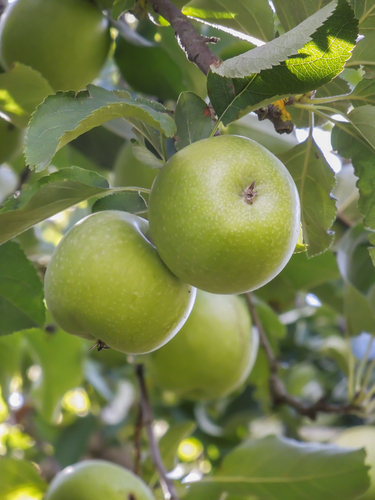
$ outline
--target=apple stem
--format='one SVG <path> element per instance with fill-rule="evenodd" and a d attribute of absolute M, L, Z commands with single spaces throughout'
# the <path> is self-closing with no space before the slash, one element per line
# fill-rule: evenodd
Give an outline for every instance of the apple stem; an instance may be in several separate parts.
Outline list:
<path fill-rule="evenodd" d="M 159 448 L 153 430 L 153 416 L 147 387 L 144 376 L 144 366 L 141 364 L 137 364 L 135 371 L 140 390 L 140 404 L 142 416 L 142 421 L 147 433 L 152 460 L 159 474 L 160 483 L 166 500 L 179 500 L 175 491 L 173 483 L 167 476 L 167 471 L 162 460 Z"/>
<path fill-rule="evenodd" d="M 321 412 L 341 415 L 346 414 L 353 414 L 362 415 L 365 409 L 354 402 L 341 405 L 330 404 L 326 395 L 310 406 L 305 405 L 303 402 L 288 393 L 283 382 L 278 375 L 278 371 L 279 365 L 274 353 L 273 349 L 268 339 L 257 312 L 251 293 L 246 293 L 245 296 L 253 322 L 258 331 L 259 337 L 259 342 L 265 353 L 270 370 L 269 383 L 270 394 L 274 405 L 279 406 L 285 405 L 289 406 L 302 416 L 306 416 L 312 420 L 316 420 L 317 414 Z"/>

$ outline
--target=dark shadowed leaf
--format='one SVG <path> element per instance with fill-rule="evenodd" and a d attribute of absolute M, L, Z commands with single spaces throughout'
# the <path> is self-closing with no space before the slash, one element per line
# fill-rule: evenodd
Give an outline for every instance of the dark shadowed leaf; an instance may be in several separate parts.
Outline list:
<path fill-rule="evenodd" d="M 284 29 L 287 31 L 293 28 L 330 2 L 330 0 L 320 0 L 316 1 L 306 0 L 274 0 L 273 3 L 276 9 L 277 15 Z"/>
<path fill-rule="evenodd" d="M 109 195 L 99 199 L 94 204 L 92 208 L 92 213 L 96 212 L 108 210 L 118 210 L 127 212 L 135 214 L 143 213 L 147 211 L 147 205 L 140 193 L 134 192 L 126 192 L 124 193 L 118 193 Z"/>
<path fill-rule="evenodd" d="M 192 92 L 183 92 L 180 96 L 177 103 L 175 111 L 175 119 L 177 128 L 175 149 L 180 150 L 192 143 L 205 138 L 209 137 L 212 131 L 212 119 L 207 105 L 199 96 Z"/>
<path fill-rule="evenodd" d="M 16 242 L 8 242 L 0 247 L 0 336 L 36 326 L 43 326 L 45 319 L 45 308 L 43 300 L 44 296 L 42 283 L 34 267 Z"/>

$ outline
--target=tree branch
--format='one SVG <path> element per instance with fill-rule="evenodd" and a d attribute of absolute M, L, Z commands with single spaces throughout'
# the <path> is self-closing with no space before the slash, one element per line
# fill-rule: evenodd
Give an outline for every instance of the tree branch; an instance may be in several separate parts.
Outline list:
<path fill-rule="evenodd" d="M 201 35 L 195 28 L 187 17 L 173 4 L 168 0 L 150 0 L 150 4 L 155 12 L 159 14 L 170 23 L 174 30 L 179 44 L 186 54 L 189 61 L 193 62 L 206 76 L 212 66 L 216 67 L 222 62 L 216 55 L 211 52 L 207 45 L 209 43 L 216 43 L 217 39 L 214 37 L 208 38 Z"/>
<path fill-rule="evenodd" d="M 143 424 L 146 430 L 148 437 L 150 450 L 153 462 L 159 474 L 160 483 L 166 500 L 178 500 L 172 481 L 167 476 L 167 472 L 161 458 L 160 452 L 153 430 L 153 418 L 152 411 L 149 399 L 148 392 L 144 377 L 144 368 L 142 364 L 138 364 L 136 367 L 136 374 L 140 390 L 140 395 L 141 399 L 140 401 L 142 412 Z"/>
<path fill-rule="evenodd" d="M 140 475 L 141 467 L 141 446 L 142 442 L 141 437 L 142 437 L 143 421 L 143 413 L 141 401 L 140 401 L 134 429 L 134 463 L 133 470 L 135 474 Z"/>
<path fill-rule="evenodd" d="M 262 325 L 255 307 L 251 293 L 245 294 L 250 314 L 254 324 L 257 328 L 259 335 L 260 346 L 264 349 L 270 370 L 269 387 L 272 400 L 275 406 L 288 405 L 301 415 L 309 417 L 312 420 L 316 420 L 317 414 L 320 412 L 324 413 L 343 414 L 355 413 L 361 410 L 357 405 L 353 404 L 338 405 L 330 404 L 327 396 L 320 398 L 317 402 L 312 405 L 308 406 L 298 399 L 288 393 L 283 382 L 278 375 L 278 363 Z"/>

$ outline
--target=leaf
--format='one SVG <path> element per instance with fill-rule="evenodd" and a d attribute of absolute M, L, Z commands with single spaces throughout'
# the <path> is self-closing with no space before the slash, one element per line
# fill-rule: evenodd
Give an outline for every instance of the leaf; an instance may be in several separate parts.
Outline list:
<path fill-rule="evenodd" d="M 346 323 L 346 329 L 349 335 L 354 336 L 358 335 L 364 331 L 366 332 L 375 333 L 375 316 L 374 311 L 366 297 L 362 293 L 349 283 L 345 283 L 344 294 L 344 312 Z"/>
<path fill-rule="evenodd" d="M 126 188 L 110 189 L 107 180 L 95 172 L 89 171 L 76 167 L 70 167 L 43 177 L 21 192 L 17 198 L 9 198 L 0 210 L 0 245 L 13 237 L 45 219 L 57 213 L 91 197 L 99 195 L 131 191 L 138 191 L 133 188 Z"/>
<path fill-rule="evenodd" d="M 194 432 L 196 425 L 194 421 L 185 421 L 176 424 L 169 428 L 167 432 L 163 435 L 159 442 L 159 447 L 163 463 L 168 471 L 172 470 L 176 464 L 176 457 L 179 445 L 182 440 L 190 436 Z"/>
<path fill-rule="evenodd" d="M 369 486 L 368 468 L 364 463 L 366 455 L 364 449 L 356 450 L 341 448 L 334 445 L 315 443 L 303 443 L 291 439 L 269 436 L 263 439 L 249 441 L 236 448 L 226 456 L 218 472 L 213 477 L 205 477 L 199 482 L 192 484 L 191 491 L 199 493 L 201 488 L 222 493 L 226 492 L 241 495 L 255 494 L 265 500 L 285 499 L 292 500 L 330 500 L 335 497 L 344 500 L 351 500 L 362 494 Z"/>
<path fill-rule="evenodd" d="M 135 126 L 140 122 L 152 127 L 171 138 L 175 132 L 175 124 L 173 119 L 164 107 L 157 103 L 145 99 L 133 100 L 127 92 L 121 91 L 111 91 L 90 84 L 86 91 L 82 91 L 77 94 L 71 91 L 58 93 L 47 98 L 35 111 L 30 122 L 25 143 L 25 155 L 27 163 L 39 172 L 49 165 L 55 153 L 65 145 L 87 131 L 112 119 L 122 117 Z"/>
<path fill-rule="evenodd" d="M 350 100 L 355 107 L 366 105 L 366 104 L 373 105 L 375 104 L 375 82 L 372 80 L 368 80 L 364 79 L 360 81 L 349 96 Z"/>
<path fill-rule="evenodd" d="M 331 192 L 335 184 L 335 178 L 334 173 L 325 159 L 323 154 L 311 137 L 305 141 L 279 157 L 285 165 L 294 179 L 299 193 L 301 205 L 301 216 L 305 243 L 308 245 L 307 250 L 308 257 L 311 257 L 323 252 L 332 244 L 333 238 L 333 234 L 330 229 L 335 219 L 336 214 L 335 201 L 331 196 Z"/>
<path fill-rule="evenodd" d="M 192 92 L 184 92 L 180 94 L 175 111 L 175 118 L 177 129 L 175 146 L 178 151 L 192 143 L 211 136 L 212 128 L 212 119 L 207 104 L 196 94 Z"/>
<path fill-rule="evenodd" d="M 311 2 L 311 0 L 273 0 L 277 15 L 285 31 L 290 30 L 299 24 L 307 18 L 326 5 L 331 0 L 319 0 Z"/>
<path fill-rule="evenodd" d="M 134 7 L 135 0 L 115 0 L 111 13 L 113 19 L 118 19 L 122 13 L 128 12 L 130 10 Z"/>
<path fill-rule="evenodd" d="M 299 50 L 297 54 L 274 68 L 242 78 L 224 78 L 210 71 L 207 83 L 210 100 L 217 114 L 223 122 L 225 126 L 250 111 L 280 98 L 313 90 L 327 83 L 340 73 L 354 46 L 357 34 L 357 21 L 353 16 L 353 12 L 345 0 L 339 0 L 338 6 L 331 17 L 312 35 L 312 41 Z"/>
<path fill-rule="evenodd" d="M 375 28 L 375 0 L 351 0 L 351 3 L 354 9 L 356 17 L 359 19 L 360 34 L 367 34 L 368 31 Z"/>
<path fill-rule="evenodd" d="M 357 45 L 353 51 L 352 57 L 345 66 L 348 67 L 357 67 L 360 65 L 362 65 L 366 71 L 375 71 L 375 54 L 373 49 L 375 41 L 375 31 L 370 31 Z"/>
<path fill-rule="evenodd" d="M 156 157 L 156 156 L 143 145 L 136 141 L 133 142 L 132 146 L 132 150 L 133 154 L 138 161 L 150 168 L 154 168 L 159 169 L 164 165 L 164 162 Z"/>
<path fill-rule="evenodd" d="M 59 437 L 54 447 L 55 450 L 54 457 L 60 465 L 63 468 L 76 463 L 82 458 L 87 450 L 90 438 L 97 427 L 97 420 L 93 415 L 89 415 L 83 418 L 79 418 L 71 425 L 64 428 Z"/>
<path fill-rule="evenodd" d="M 229 28 L 233 34 L 237 34 L 232 32 L 237 30 L 239 38 L 241 34 L 248 35 L 259 39 L 265 41 L 271 40 L 274 36 L 274 27 L 273 14 L 267 0 L 254 0 L 250 3 L 245 0 L 192 0 L 183 7 L 182 11 L 185 15 L 201 20 L 205 23 L 220 29 Z"/>
<path fill-rule="evenodd" d="M 269 305 L 265 302 L 257 300 L 255 305 L 261 323 L 266 333 L 270 336 L 278 338 L 284 338 L 286 334 L 286 326 L 280 321 L 278 316 Z"/>
<path fill-rule="evenodd" d="M 43 286 L 34 267 L 16 242 L 8 242 L 0 247 L 0 336 L 9 334 L 17 331 L 36 326 L 43 326 L 45 319 L 45 312 Z"/>
<path fill-rule="evenodd" d="M 33 399 L 39 411 L 47 422 L 52 423 L 56 423 L 59 413 L 61 400 L 66 392 L 79 386 L 83 380 L 83 340 L 77 337 L 58 330 L 51 334 L 39 329 L 33 329 L 23 333 L 31 355 L 35 364 L 40 365 L 42 372 L 41 377 L 35 382 L 32 390 L 33 394 Z"/>
<path fill-rule="evenodd" d="M 11 498 L 16 498 L 18 494 L 20 498 L 32 498 L 36 500 L 41 500 L 45 491 L 47 490 L 47 483 L 41 479 L 36 468 L 32 463 L 25 460 L 20 460 L 12 458 L 8 458 L 2 457 L 0 461 L 0 498 L 4 499 Z"/>
<path fill-rule="evenodd" d="M 109 195 L 102 198 L 96 201 L 92 207 L 92 211 L 93 213 L 101 211 L 110 210 L 118 210 L 136 214 L 147 212 L 147 205 L 145 201 L 139 192 L 127 192 L 123 193 L 118 193 Z"/>
<path fill-rule="evenodd" d="M 10 391 L 10 387 L 11 381 L 15 375 L 19 375 L 21 370 L 22 346 L 21 348 L 22 340 L 22 332 L 18 331 L 12 335 L 4 336 L 0 338 L 0 384 L 2 397 L 6 400 L 8 398 Z"/>
<path fill-rule="evenodd" d="M 299 52 L 305 45 L 312 41 L 312 36 L 323 23 L 330 17 L 337 6 L 337 0 L 333 0 L 330 4 L 323 8 L 290 31 L 264 45 L 257 47 L 235 57 L 228 59 L 216 68 L 211 71 L 224 77 L 235 78 L 242 78 L 253 74 L 259 73 L 263 70 L 271 69 Z"/>
<path fill-rule="evenodd" d="M 347 128 L 353 135 L 349 134 L 335 126 L 332 132 L 331 140 L 334 149 L 338 150 L 339 154 L 346 158 L 351 158 L 353 164 L 355 175 L 360 178 L 357 183 L 360 197 L 358 203 L 358 209 L 364 216 L 364 225 L 375 230 L 375 180 L 373 173 L 375 166 L 375 154 L 373 149 L 359 137 L 356 129 L 348 127 Z M 367 129 L 365 122 L 360 125 L 362 131 L 371 141 L 375 141 L 375 133 L 372 138 L 369 135 L 373 126 L 370 122 Z M 371 106 L 363 106 L 352 111 L 362 110 L 364 108 L 374 108 Z M 359 118 L 361 114 L 357 114 L 355 118 Z M 351 117 L 352 112 L 348 115 Z"/>
<path fill-rule="evenodd" d="M 9 72 L 0 74 L 0 111 L 9 117 L 12 122 L 19 128 L 26 128 L 32 113 L 48 94 L 52 94 L 53 91 L 46 79 L 43 78 L 40 73 L 27 66 L 16 62 Z"/>

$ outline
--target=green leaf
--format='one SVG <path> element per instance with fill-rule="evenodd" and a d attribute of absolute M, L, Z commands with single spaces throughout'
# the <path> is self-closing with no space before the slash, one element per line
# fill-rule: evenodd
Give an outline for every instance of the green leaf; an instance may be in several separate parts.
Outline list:
<path fill-rule="evenodd" d="M 350 100 L 355 107 L 366 105 L 366 104 L 373 105 L 375 104 L 375 82 L 372 80 L 368 80 L 364 79 L 354 88 L 353 92 L 349 96 Z"/>
<path fill-rule="evenodd" d="M 164 164 L 164 162 L 158 158 L 142 144 L 136 141 L 133 142 L 132 146 L 132 150 L 133 154 L 138 161 L 150 168 L 155 168 L 160 169 Z"/>
<path fill-rule="evenodd" d="M 312 36 L 323 23 L 330 17 L 337 6 L 337 0 L 333 0 L 330 4 L 323 8 L 290 31 L 260 47 L 257 47 L 235 57 L 228 59 L 216 68 L 212 69 L 212 72 L 224 77 L 235 78 L 242 78 L 250 75 L 259 73 L 263 70 L 271 69 L 299 52 L 305 45 L 312 41 Z M 303 54 L 306 55 L 306 46 Z M 324 54 L 322 49 L 322 55 Z"/>
<path fill-rule="evenodd" d="M 111 13 L 113 19 L 118 19 L 122 13 L 127 12 L 133 8 L 134 6 L 135 0 L 115 0 Z"/>
<path fill-rule="evenodd" d="M 373 49 L 375 41 L 375 31 L 370 31 L 357 45 L 353 51 L 352 57 L 345 66 L 348 67 L 357 67 L 360 65 L 362 65 L 366 71 L 375 71 L 375 53 Z"/>
<path fill-rule="evenodd" d="M 55 449 L 54 457 L 60 465 L 63 468 L 76 463 L 82 458 L 87 450 L 90 438 L 97 427 L 97 419 L 92 415 L 88 415 L 87 417 L 79 418 L 71 425 L 64 428 L 57 441 L 54 447 Z"/>
<path fill-rule="evenodd" d="M 360 34 L 367 34 L 369 30 L 373 30 L 375 27 L 375 0 L 351 0 L 351 3 L 354 9 L 356 17 L 359 19 Z"/>
<path fill-rule="evenodd" d="M 43 326 L 45 319 L 45 312 L 43 286 L 34 267 L 16 242 L 8 242 L 0 247 L 0 336 L 36 326 Z"/>
<path fill-rule="evenodd" d="M 8 72 L 0 74 L 0 111 L 8 116 L 17 127 L 22 128 L 26 127 L 34 110 L 43 100 L 49 94 L 54 93 L 47 81 L 42 77 L 40 73 L 27 66 L 19 63 L 15 63 L 14 67 Z"/>
<path fill-rule="evenodd" d="M 305 141 L 279 157 L 285 165 L 294 179 L 299 193 L 301 205 L 301 217 L 305 244 L 308 244 L 307 251 L 308 256 L 311 257 L 323 252 L 332 244 L 333 238 L 333 234 L 330 229 L 335 219 L 336 213 L 335 201 L 331 196 L 331 192 L 335 184 L 335 178 L 334 173 L 325 159 L 323 154 L 311 137 Z"/>
<path fill-rule="evenodd" d="M 34 329 L 24 332 L 24 337 L 31 355 L 35 364 L 41 365 L 42 373 L 40 379 L 36 381 L 33 387 L 33 398 L 38 410 L 42 415 L 44 419 L 50 423 L 56 423 L 59 413 L 61 400 L 66 392 L 79 386 L 83 380 L 83 340 L 75 336 L 71 335 L 59 330 L 51 334 L 39 329 Z"/>
<path fill-rule="evenodd" d="M 20 498 L 32 498 L 37 500 L 41 500 L 45 491 L 47 490 L 47 483 L 41 479 L 35 466 L 29 461 L 2 457 L 0 461 L 0 498 L 6 500 L 9 498 L 16 498 L 18 494 Z"/>
<path fill-rule="evenodd" d="M 107 180 L 95 172 L 89 171 L 76 167 L 71 167 L 45 176 L 21 192 L 17 198 L 11 197 L 0 210 L 0 245 L 6 241 L 43 220 L 93 196 L 138 190 L 134 188 L 124 188 L 110 189 Z"/>
<path fill-rule="evenodd" d="M 268 304 L 258 299 L 255 304 L 258 315 L 262 325 L 266 333 L 270 336 L 278 338 L 284 338 L 286 334 L 286 326 L 280 321 L 278 316 Z"/>
<path fill-rule="evenodd" d="M 5 336 L 0 338 L 0 384 L 2 396 L 5 400 L 8 398 L 10 390 L 10 384 L 13 377 L 20 374 L 22 353 L 22 332 L 13 333 L 13 335 Z"/>
<path fill-rule="evenodd" d="M 375 333 L 375 316 L 374 311 L 366 297 L 362 293 L 349 283 L 345 283 L 344 294 L 344 313 L 346 321 L 346 329 L 349 335 L 355 336 L 363 332 Z"/>
<path fill-rule="evenodd" d="M 352 500 L 363 493 L 369 486 L 368 468 L 364 463 L 366 455 L 364 450 L 355 450 L 340 448 L 334 445 L 315 443 L 303 443 L 291 439 L 269 436 L 263 439 L 249 441 L 236 448 L 226 456 L 221 466 L 213 477 L 206 477 L 191 486 L 192 491 L 199 492 L 201 488 L 222 493 L 226 492 L 241 495 L 255 494 L 264 500 L 284 499 L 293 500 L 330 500 L 335 497 L 344 500 Z"/>
<path fill-rule="evenodd" d="M 349 134 L 335 126 L 331 137 L 333 148 L 346 158 L 351 158 L 353 164 L 355 175 L 360 178 L 357 183 L 360 197 L 358 203 L 359 212 L 364 215 L 364 225 L 375 230 L 375 200 L 374 196 L 375 188 L 375 179 L 373 174 L 375 167 L 375 153 L 368 143 L 363 140 L 359 135 L 357 124 L 361 128 L 361 133 L 365 134 L 367 139 L 375 144 L 375 130 L 373 124 L 365 121 L 361 123 L 358 121 L 361 117 L 361 113 L 357 113 L 355 117 L 356 121 L 356 128 L 348 126 L 347 128 L 353 135 Z M 371 106 L 363 106 L 353 110 L 348 116 L 351 117 L 353 111 L 359 111 L 365 108 L 372 108 L 375 112 L 375 108 Z M 363 120 L 371 120 L 371 114 L 375 117 L 372 110 L 365 110 L 365 114 L 370 115 Z"/>
<path fill-rule="evenodd" d="M 159 442 L 159 447 L 163 463 L 168 471 L 172 470 L 176 464 L 176 457 L 179 445 L 182 440 L 190 436 L 194 432 L 196 425 L 194 421 L 185 421 L 176 424 L 169 428 L 167 432 L 163 435 Z"/>
<path fill-rule="evenodd" d="M 273 0 L 273 3 L 276 9 L 277 15 L 285 31 L 290 30 L 315 13 L 319 9 L 325 6 L 331 0 L 320 0 L 316 1 L 306 0 Z"/>
<path fill-rule="evenodd" d="M 55 153 L 65 145 L 85 132 L 114 118 L 124 118 L 137 128 L 138 123 L 143 123 L 154 128 L 168 137 L 172 137 L 175 132 L 175 124 L 173 119 L 164 107 L 157 103 L 143 99 L 133 100 L 127 92 L 121 91 L 115 91 L 111 92 L 90 84 L 87 91 L 82 91 L 77 94 L 73 92 L 60 92 L 47 98 L 37 109 L 33 114 L 26 137 L 25 155 L 27 163 L 39 172 L 49 165 Z"/>
<path fill-rule="evenodd" d="M 192 92 L 184 92 L 180 94 L 175 111 L 175 118 L 177 129 L 175 146 L 178 151 L 192 143 L 211 136 L 212 128 L 212 119 L 207 104 L 196 94 Z"/>
<path fill-rule="evenodd" d="M 267 0 L 254 0 L 250 3 L 245 0 L 192 0 L 183 7 L 182 12 L 186 15 L 203 21 L 217 28 L 228 28 L 237 32 L 257 38 L 264 41 L 271 40 L 274 36 L 274 27 L 273 14 Z"/>
<path fill-rule="evenodd" d="M 96 212 L 108 210 L 118 210 L 136 214 L 147 212 L 147 205 L 140 193 L 136 192 L 126 192 L 124 193 L 118 193 L 109 195 L 99 199 L 94 204 L 92 208 L 92 213 Z"/>
<path fill-rule="evenodd" d="M 297 52 L 299 53 L 274 68 L 242 78 L 225 78 L 211 72 L 208 75 L 208 91 L 211 102 L 216 112 L 222 121 L 226 125 L 250 111 L 280 98 L 313 90 L 327 83 L 340 73 L 354 46 L 357 34 L 357 22 L 350 7 L 345 0 L 339 0 L 338 6 L 331 17 L 312 35 L 312 40 Z"/>

